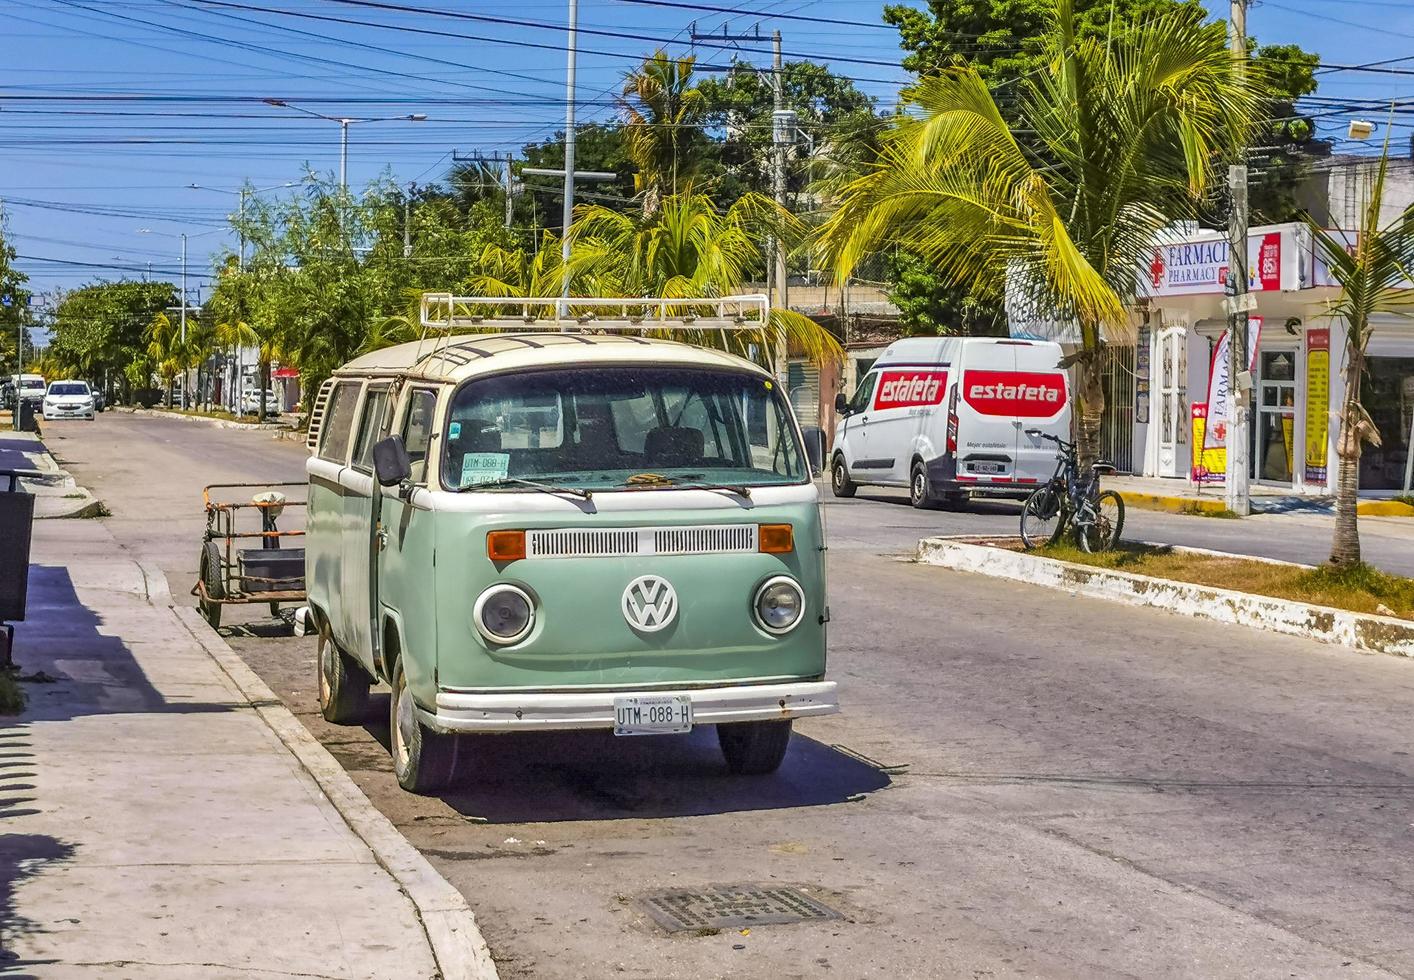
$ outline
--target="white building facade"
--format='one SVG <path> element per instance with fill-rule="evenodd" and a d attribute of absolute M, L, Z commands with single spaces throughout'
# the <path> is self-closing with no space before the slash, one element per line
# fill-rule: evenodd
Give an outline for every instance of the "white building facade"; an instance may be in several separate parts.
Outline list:
<path fill-rule="evenodd" d="M 1153 254 L 1144 275 L 1147 295 L 1135 311 L 1131 336 L 1116 339 L 1106 365 L 1112 404 L 1106 414 L 1106 442 L 1138 475 L 1204 482 L 1222 482 L 1226 452 L 1203 448 L 1213 354 L 1228 325 L 1224 305 L 1229 250 L 1225 232 L 1190 228 L 1174 232 Z M 1261 327 L 1252 361 L 1252 423 L 1249 428 L 1251 480 L 1298 495 L 1333 494 L 1337 475 L 1335 445 L 1347 349 L 1345 323 L 1328 311 L 1341 292 L 1318 257 L 1311 232 L 1304 224 L 1292 223 L 1251 229 L 1248 248 L 1250 283 Z M 1383 497 L 1407 492 L 1414 410 L 1414 319 L 1390 316 L 1375 321 L 1362 388 L 1363 401 L 1381 435 L 1380 447 L 1366 446 L 1361 463 L 1361 492 Z M 1065 327 L 1013 318 L 1012 334 L 1076 342 Z M 1223 408 L 1214 404 L 1212 423 L 1221 433 Z"/>

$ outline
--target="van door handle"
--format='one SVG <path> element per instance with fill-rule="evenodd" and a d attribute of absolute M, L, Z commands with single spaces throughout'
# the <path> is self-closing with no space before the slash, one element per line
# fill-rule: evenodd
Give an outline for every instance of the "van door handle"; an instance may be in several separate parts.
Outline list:
<path fill-rule="evenodd" d="M 378 552 L 385 550 L 388 544 L 388 534 L 386 529 L 380 521 L 375 532 L 375 537 L 376 547 Z"/>

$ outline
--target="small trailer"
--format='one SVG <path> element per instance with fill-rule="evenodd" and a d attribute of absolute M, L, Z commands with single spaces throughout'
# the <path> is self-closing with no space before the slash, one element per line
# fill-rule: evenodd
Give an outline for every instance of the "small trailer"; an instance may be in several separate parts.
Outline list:
<path fill-rule="evenodd" d="M 305 508 L 305 499 L 291 500 L 289 489 L 307 490 L 307 483 L 262 483 L 212 484 L 202 489 L 207 521 L 199 561 L 198 578 L 192 590 L 202 615 L 214 629 L 220 625 L 224 605 L 268 603 L 272 616 L 278 616 L 281 603 L 303 603 L 306 599 L 304 530 L 280 530 L 277 523 L 289 508 Z"/>

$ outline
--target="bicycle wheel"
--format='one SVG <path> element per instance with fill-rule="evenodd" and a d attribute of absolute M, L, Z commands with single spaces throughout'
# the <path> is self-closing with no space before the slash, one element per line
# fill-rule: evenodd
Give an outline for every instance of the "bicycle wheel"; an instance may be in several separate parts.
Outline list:
<path fill-rule="evenodd" d="M 1115 490 L 1100 492 L 1094 504 L 1096 513 L 1094 521 L 1083 528 L 1078 537 L 1081 548 L 1088 553 L 1097 553 L 1110 550 L 1119 542 L 1122 531 L 1125 513 L 1123 500 Z"/>
<path fill-rule="evenodd" d="M 1022 510 L 1020 528 L 1024 547 L 1029 550 L 1056 542 L 1062 535 L 1065 525 L 1065 515 L 1061 496 L 1054 487 L 1047 485 L 1039 488 L 1026 498 Z"/>

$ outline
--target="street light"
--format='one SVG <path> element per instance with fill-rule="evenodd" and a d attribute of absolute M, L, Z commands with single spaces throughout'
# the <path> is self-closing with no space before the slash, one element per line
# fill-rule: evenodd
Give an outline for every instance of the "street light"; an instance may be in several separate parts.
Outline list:
<path fill-rule="evenodd" d="M 181 278 L 180 295 L 181 302 L 180 311 L 180 338 L 184 345 L 186 341 L 187 329 L 187 246 L 189 237 L 202 237 L 222 232 L 225 229 L 215 229 L 192 236 L 185 232 L 175 235 L 162 232 L 155 232 L 149 228 L 136 229 L 136 234 L 154 234 L 168 238 L 179 237 L 181 242 L 180 263 Z M 184 370 L 182 400 L 182 408 L 187 408 L 188 386 L 188 378 Z"/>
<path fill-rule="evenodd" d="M 189 184 L 189 189 L 228 194 L 238 196 L 240 200 L 240 207 L 241 227 L 239 231 L 240 248 L 239 253 L 239 270 L 244 272 L 245 250 L 246 242 L 244 228 L 244 223 L 247 198 L 252 195 L 298 186 L 298 182 L 287 181 L 282 183 L 259 188 L 254 188 L 243 186 L 236 190 L 212 187 L 193 183 Z"/>
<path fill-rule="evenodd" d="M 349 126 L 356 124 L 397 121 L 420 122 L 428 121 L 429 116 L 424 113 L 414 113 L 398 116 L 365 118 L 335 117 L 279 99 L 267 98 L 262 101 L 271 106 L 290 109 L 310 116 L 339 124 L 341 130 L 340 153 L 340 185 L 342 190 L 347 191 L 348 133 Z"/>

